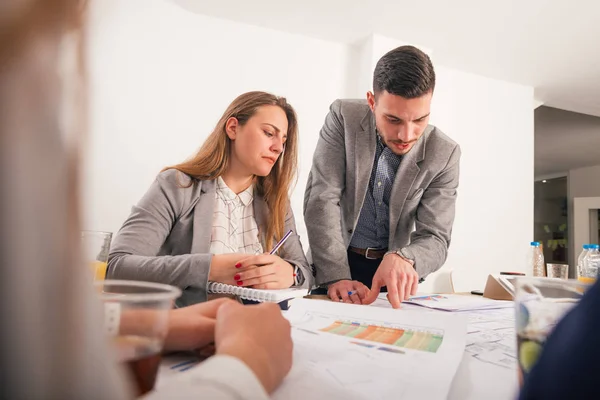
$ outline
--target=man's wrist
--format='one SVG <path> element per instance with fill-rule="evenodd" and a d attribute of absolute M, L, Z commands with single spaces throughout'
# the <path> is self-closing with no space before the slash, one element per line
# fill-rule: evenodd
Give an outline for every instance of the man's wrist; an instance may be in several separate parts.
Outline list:
<path fill-rule="evenodd" d="M 402 251 L 403 250 L 391 250 L 393 251 L 388 251 L 384 256 L 393 255 L 397 256 L 407 262 L 412 266 L 414 267 L 414 260 L 407 257 Z"/>

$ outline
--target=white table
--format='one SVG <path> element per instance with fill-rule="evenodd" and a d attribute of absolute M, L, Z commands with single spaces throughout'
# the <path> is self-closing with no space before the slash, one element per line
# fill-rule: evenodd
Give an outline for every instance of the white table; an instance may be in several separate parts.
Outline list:
<path fill-rule="evenodd" d="M 475 336 L 480 337 L 485 337 L 487 331 L 491 331 L 495 329 L 483 329 L 478 332 L 472 332 L 467 335 L 467 346 L 463 359 L 455 376 L 447 399 L 454 400 L 485 399 L 512 400 L 516 398 L 518 393 L 518 375 L 516 362 L 511 367 L 501 366 L 488 360 L 482 355 L 481 359 L 474 356 L 473 347 L 477 343 L 469 345 Z M 194 363 L 185 361 L 191 361 L 189 356 L 181 355 L 166 357 L 160 367 L 157 388 L 160 388 L 161 383 L 183 370 L 193 367 Z M 488 322 L 498 328 L 498 332 L 504 331 L 501 327 L 514 326 L 514 318 L 511 308 L 504 311 L 494 310 L 487 310 L 494 314 L 503 314 L 498 323 L 494 325 L 493 316 Z M 512 359 L 516 359 L 516 337 L 512 349 L 506 351 Z M 422 312 L 441 312 L 414 306 L 410 310 L 422 310 Z M 512 342 L 508 330 L 504 330 L 505 341 Z M 469 323 L 469 331 L 474 330 L 474 324 Z M 478 326 L 486 326 L 486 323 L 482 323 Z"/>
<path fill-rule="evenodd" d="M 498 367 L 483 363 L 475 359 L 469 354 L 465 354 L 453 382 L 448 398 L 452 400 L 487 399 L 496 399 L 500 400 L 511 399 L 516 399 L 518 394 L 518 378 L 517 371 Z"/>

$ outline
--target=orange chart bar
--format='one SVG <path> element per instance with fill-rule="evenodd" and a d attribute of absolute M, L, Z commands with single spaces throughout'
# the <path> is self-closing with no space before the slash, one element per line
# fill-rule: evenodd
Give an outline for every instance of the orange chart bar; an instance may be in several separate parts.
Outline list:
<path fill-rule="evenodd" d="M 365 340 L 397 347 L 435 353 L 440 346 L 443 340 L 443 334 L 416 331 L 409 329 L 393 328 L 374 325 L 363 324 L 352 322 L 337 321 L 326 327 L 319 330 L 325 332 L 347 337 Z"/>

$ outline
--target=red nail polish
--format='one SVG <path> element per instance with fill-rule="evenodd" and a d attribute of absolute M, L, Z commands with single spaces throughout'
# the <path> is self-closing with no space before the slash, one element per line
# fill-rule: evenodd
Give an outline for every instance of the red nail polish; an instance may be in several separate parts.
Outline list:
<path fill-rule="evenodd" d="M 241 277 L 240 274 L 236 274 L 234 277 L 234 280 L 239 281 Z"/>
<path fill-rule="evenodd" d="M 294 272 L 293 277 L 296 277 L 298 275 L 295 273 Z"/>
<path fill-rule="evenodd" d="M 237 281 L 237 285 L 240 286 L 243 284 L 243 281 Z"/>
<path fill-rule="evenodd" d="M 236 268 L 240 268 L 241 266 L 241 262 L 240 264 L 239 262 L 235 264 L 235 266 Z"/>

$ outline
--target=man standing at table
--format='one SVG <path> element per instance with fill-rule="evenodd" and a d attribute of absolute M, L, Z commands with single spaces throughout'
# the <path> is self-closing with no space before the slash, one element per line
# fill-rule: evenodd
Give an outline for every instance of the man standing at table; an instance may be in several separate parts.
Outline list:
<path fill-rule="evenodd" d="M 305 192 L 304 213 L 310 247 L 310 255 L 316 274 L 316 283 L 332 300 L 366 304 L 372 303 L 381 290 L 388 290 L 388 298 L 394 308 L 400 308 L 400 302 L 416 292 L 419 281 L 442 266 L 446 259 L 454 219 L 459 173 L 460 147 L 436 127 L 429 124 L 430 106 L 435 84 L 435 73 L 430 58 L 416 47 L 402 46 L 387 53 L 377 62 L 373 79 L 373 92 L 368 92 L 366 100 L 336 100 L 331 106 L 320 134 Z"/>

